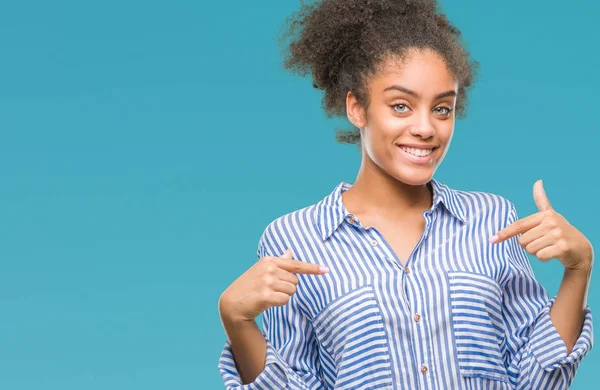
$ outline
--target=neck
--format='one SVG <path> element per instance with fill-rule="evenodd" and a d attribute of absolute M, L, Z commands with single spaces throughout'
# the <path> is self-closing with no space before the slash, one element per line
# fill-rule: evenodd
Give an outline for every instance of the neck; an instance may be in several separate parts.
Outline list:
<path fill-rule="evenodd" d="M 365 157 L 352 187 L 342 194 L 343 201 L 348 211 L 356 215 L 365 214 L 386 216 L 395 218 L 418 212 L 419 214 L 430 208 L 433 202 L 433 193 L 427 184 L 413 185 L 404 183 L 389 175 L 378 166 L 367 157 Z"/>

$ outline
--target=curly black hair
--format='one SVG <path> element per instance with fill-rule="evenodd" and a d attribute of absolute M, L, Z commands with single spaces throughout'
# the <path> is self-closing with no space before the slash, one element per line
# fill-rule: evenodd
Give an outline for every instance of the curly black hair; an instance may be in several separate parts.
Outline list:
<path fill-rule="evenodd" d="M 346 94 L 351 90 L 363 107 L 368 107 L 368 77 L 375 75 L 380 64 L 391 54 L 402 60 L 409 48 L 426 48 L 434 50 L 442 57 L 458 83 L 456 114 L 458 118 L 466 118 L 467 92 L 475 80 L 479 64 L 471 58 L 461 38 L 461 33 L 440 11 L 436 0 L 323 0 L 308 4 L 301 2 L 301 8 L 287 18 L 279 42 L 283 46 L 284 68 L 302 76 L 311 73 L 313 80 L 313 87 L 324 91 L 322 105 L 327 117 L 346 116 Z M 349 131 L 337 130 L 336 138 L 339 143 L 360 144 L 360 129 L 354 128 Z"/>

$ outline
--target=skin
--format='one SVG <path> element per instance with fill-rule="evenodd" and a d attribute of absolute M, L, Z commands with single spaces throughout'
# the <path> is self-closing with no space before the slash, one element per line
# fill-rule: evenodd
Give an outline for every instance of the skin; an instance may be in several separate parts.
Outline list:
<path fill-rule="evenodd" d="M 457 84 L 442 58 L 433 51 L 411 49 L 403 61 L 395 57 L 387 57 L 369 81 L 369 105 L 363 108 L 350 90 L 346 96 L 347 117 L 361 132 L 361 165 L 353 186 L 341 195 L 347 209 L 361 219 L 371 221 L 370 225 L 384 226 L 395 231 L 408 229 L 416 235 L 423 230 L 422 212 L 432 206 L 432 194 L 427 185 L 448 151 L 454 128 Z M 311 274 L 315 277 L 328 271 L 316 265 L 294 261 L 289 251 L 279 258 L 264 257 L 231 284 L 223 293 L 219 301 L 219 311 L 243 383 L 251 383 L 264 370 L 266 357 L 266 342 L 254 319 L 269 307 L 286 304 L 294 293 L 298 282 L 297 273 Z M 551 208 L 540 183 L 533 193 L 541 212 L 522 219 L 500 231 L 496 243 L 522 233 L 518 243 L 543 261 L 556 256 L 565 267 L 565 273 L 555 302 L 551 311 L 551 318 L 570 352 L 581 331 L 593 255 L 590 243 L 582 234 Z M 402 144 L 434 145 L 433 159 L 427 164 L 415 164 L 406 159 L 398 147 Z M 399 86 L 414 93 L 387 88 Z"/>

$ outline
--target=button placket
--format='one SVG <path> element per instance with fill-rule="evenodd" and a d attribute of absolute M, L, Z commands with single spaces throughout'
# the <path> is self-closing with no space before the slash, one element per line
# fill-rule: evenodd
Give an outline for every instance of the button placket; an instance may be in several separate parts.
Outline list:
<path fill-rule="evenodd" d="M 411 290 L 410 298 L 413 305 L 410 309 L 409 319 L 412 323 L 411 326 L 412 334 L 418 341 L 415 346 L 416 350 L 415 359 L 419 364 L 418 368 L 420 373 L 420 385 L 424 388 L 431 388 L 432 375 L 428 375 L 431 369 L 428 363 L 432 357 L 430 346 L 431 342 L 428 323 L 426 323 L 422 313 L 428 309 L 424 305 L 424 295 L 423 286 L 418 269 L 413 269 L 410 267 L 406 267 L 404 280 L 412 286 Z M 412 260 L 416 260 L 420 257 L 418 252 Z"/>
<path fill-rule="evenodd" d="M 346 220 L 350 225 L 358 227 L 362 227 L 358 218 L 353 214 L 347 214 L 346 216 Z"/>

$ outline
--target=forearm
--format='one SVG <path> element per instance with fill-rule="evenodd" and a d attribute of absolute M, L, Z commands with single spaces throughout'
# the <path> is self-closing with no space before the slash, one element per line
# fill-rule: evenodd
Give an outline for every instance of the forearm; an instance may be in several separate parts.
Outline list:
<path fill-rule="evenodd" d="M 581 332 L 584 321 L 584 310 L 587 304 L 587 295 L 589 287 L 593 258 L 590 258 L 581 268 L 575 269 L 565 269 L 562 281 L 556 298 L 550 310 L 550 317 L 557 331 L 565 343 L 567 350 L 567 354 L 571 352 Z"/>
<path fill-rule="evenodd" d="M 255 321 L 235 320 L 231 320 L 225 317 L 222 317 L 223 326 L 229 340 L 238 372 L 244 384 L 253 382 L 265 368 L 266 360 L 267 343 L 263 335 Z"/>

